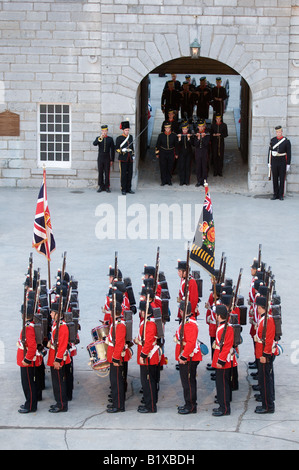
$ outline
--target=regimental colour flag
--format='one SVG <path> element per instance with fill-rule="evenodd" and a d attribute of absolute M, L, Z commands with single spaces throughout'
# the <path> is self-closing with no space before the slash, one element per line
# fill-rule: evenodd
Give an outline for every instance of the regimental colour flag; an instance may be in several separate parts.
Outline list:
<path fill-rule="evenodd" d="M 46 179 L 46 171 L 44 168 L 43 173 L 43 182 L 39 192 L 34 223 L 33 238 L 32 246 L 40 253 L 44 254 L 50 262 L 50 254 L 54 251 L 56 247 L 54 237 L 52 231 L 51 221 L 47 198 Z"/>
<path fill-rule="evenodd" d="M 213 276 L 215 275 L 214 267 L 215 265 L 215 230 L 213 216 L 213 209 L 211 199 L 209 192 L 208 184 L 205 182 L 205 200 L 204 200 L 202 213 L 198 223 L 191 248 L 190 259 L 201 266 Z"/>

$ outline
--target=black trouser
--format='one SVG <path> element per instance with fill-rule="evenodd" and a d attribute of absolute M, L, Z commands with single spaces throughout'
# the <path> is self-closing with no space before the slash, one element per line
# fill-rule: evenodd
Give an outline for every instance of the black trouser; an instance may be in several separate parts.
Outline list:
<path fill-rule="evenodd" d="M 140 375 L 141 383 L 143 391 L 144 404 L 147 409 L 153 412 L 157 410 L 156 406 L 158 399 L 158 394 L 159 372 L 159 364 L 157 365 L 140 365 Z"/>
<path fill-rule="evenodd" d="M 130 192 L 131 190 L 131 186 L 133 171 L 133 162 L 128 161 L 124 162 L 120 161 L 120 176 L 121 188 L 122 192 Z"/>
<path fill-rule="evenodd" d="M 110 373 L 109 371 L 111 389 L 112 401 L 113 407 L 118 409 L 125 410 L 125 386 L 124 373 L 123 364 L 116 366 L 112 363 L 110 363 Z"/>
<path fill-rule="evenodd" d="M 65 369 L 66 387 L 67 397 L 68 401 L 71 401 L 72 399 L 73 390 L 74 386 L 74 378 L 73 371 L 74 373 L 73 364 L 73 357 L 71 357 L 71 361 L 69 364 L 65 365 Z"/>
<path fill-rule="evenodd" d="M 174 154 L 174 150 L 164 151 L 166 150 L 160 150 L 159 155 L 159 162 L 160 168 L 161 182 L 163 185 L 172 183 L 172 173 L 174 166 L 174 161 L 175 159 Z"/>
<path fill-rule="evenodd" d="M 99 187 L 103 190 L 109 189 L 110 185 L 110 155 L 109 153 L 107 154 L 99 155 L 98 158 L 98 183 Z"/>
<path fill-rule="evenodd" d="M 54 398 L 56 402 L 57 407 L 61 409 L 68 410 L 67 392 L 65 374 L 65 365 L 64 365 L 58 370 L 54 369 L 53 365 L 51 368 L 52 387 L 53 387 Z"/>
<path fill-rule="evenodd" d="M 25 397 L 25 402 L 24 406 L 26 410 L 36 411 L 37 407 L 37 383 L 35 379 L 35 367 L 20 367 L 21 371 L 21 382 L 23 390 Z"/>
<path fill-rule="evenodd" d="M 205 151 L 199 153 L 195 152 L 195 163 L 196 169 L 197 183 L 198 183 L 203 185 L 205 180 L 207 180 L 208 172 L 208 153 L 209 152 Z"/>
<path fill-rule="evenodd" d="M 284 195 L 284 189 L 286 174 L 286 157 L 284 156 L 272 156 L 271 159 L 271 165 L 273 184 L 273 189 L 274 197 L 279 198 L 283 197 Z"/>
<path fill-rule="evenodd" d="M 222 369 L 215 368 L 216 374 L 216 384 L 217 398 L 219 405 L 219 410 L 225 413 L 230 413 L 231 389 L 231 372 L 232 374 L 231 368 L 220 368 Z"/>
<path fill-rule="evenodd" d="M 213 137 L 212 148 L 213 165 L 214 171 L 214 176 L 218 176 L 216 175 L 222 176 L 223 169 L 224 151 L 224 139 L 220 137 Z"/>
<path fill-rule="evenodd" d="M 273 361 L 273 355 L 267 359 L 267 363 L 262 364 L 259 359 L 257 360 L 258 368 L 258 382 L 260 386 L 260 391 L 262 402 L 262 407 L 268 410 L 273 411 L 275 407 L 274 402 L 275 398 L 274 393 L 274 384 Z"/>
<path fill-rule="evenodd" d="M 183 153 L 179 156 L 178 161 L 178 167 L 179 177 L 180 183 L 181 185 L 186 184 L 188 185 L 190 183 L 190 179 L 191 159 L 191 153 Z"/>
<path fill-rule="evenodd" d="M 197 367 L 200 361 L 193 361 L 189 360 L 186 364 L 179 364 L 179 368 L 181 381 L 182 384 L 185 403 L 185 408 L 191 411 L 197 408 L 197 384 L 196 375 Z"/>

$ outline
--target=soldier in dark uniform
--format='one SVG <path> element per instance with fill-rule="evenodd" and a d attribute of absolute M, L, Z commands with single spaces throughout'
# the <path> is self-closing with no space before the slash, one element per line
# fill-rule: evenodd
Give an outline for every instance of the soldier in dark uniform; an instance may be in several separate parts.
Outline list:
<path fill-rule="evenodd" d="M 181 124 L 181 134 L 178 135 L 178 139 L 176 149 L 176 154 L 178 157 L 178 170 L 180 185 L 185 185 L 183 184 L 189 185 L 190 181 L 191 163 L 193 149 L 192 148 L 192 137 L 189 131 L 189 125 L 187 121 Z"/>
<path fill-rule="evenodd" d="M 196 96 L 197 114 L 198 118 L 207 119 L 209 118 L 209 107 L 211 99 L 211 91 L 206 82 L 206 77 L 201 77 L 200 80 L 200 84 L 196 89 Z"/>
<path fill-rule="evenodd" d="M 174 86 L 175 90 L 180 91 L 181 89 L 181 84 L 179 80 L 177 80 L 177 75 L 173 73 L 171 73 L 171 80 L 174 82 Z M 164 86 L 164 90 L 166 90 L 168 87 L 168 82 L 167 80 Z"/>
<path fill-rule="evenodd" d="M 186 80 L 185 82 L 184 80 L 182 90 L 180 93 L 180 100 L 181 118 L 184 120 L 192 118 L 194 105 L 195 103 L 195 94 L 189 90 L 189 84 Z"/>
<path fill-rule="evenodd" d="M 164 124 L 165 131 L 159 134 L 156 145 L 156 156 L 159 160 L 161 179 L 161 185 L 163 186 L 167 184 L 172 186 L 172 173 L 174 165 L 175 155 L 175 149 L 177 141 L 177 135 L 171 131 L 171 124 L 167 122 Z"/>
<path fill-rule="evenodd" d="M 180 96 L 179 91 L 176 90 L 174 86 L 174 82 L 172 81 L 168 81 L 168 88 L 163 91 L 161 98 L 161 108 L 165 115 L 165 119 L 167 119 L 169 109 L 172 109 L 178 112 L 180 104 Z"/>
<path fill-rule="evenodd" d="M 120 173 L 121 191 L 123 195 L 130 194 L 134 194 L 131 188 L 132 179 L 133 171 L 133 159 L 134 153 L 133 138 L 130 134 L 130 125 L 129 121 L 122 121 L 120 127 L 123 131 L 121 135 L 117 137 L 115 147 L 118 154 L 118 158 L 120 166 Z"/>
<path fill-rule="evenodd" d="M 206 131 L 206 124 L 204 120 L 200 120 L 198 124 L 198 133 L 194 136 L 195 156 L 196 173 L 197 179 L 196 187 L 203 185 L 205 180 L 207 180 L 208 172 L 208 154 L 210 139 L 210 135 Z"/>
<path fill-rule="evenodd" d="M 222 82 L 221 77 L 217 77 L 216 80 L 216 87 L 212 88 L 212 103 L 214 111 L 214 115 L 219 115 L 223 116 L 224 112 L 224 101 L 228 98 L 227 95 L 226 90 L 221 84 Z"/>
<path fill-rule="evenodd" d="M 113 165 L 115 152 L 115 147 L 114 142 L 112 137 L 108 136 L 108 125 L 101 125 L 101 136 L 98 136 L 93 143 L 94 146 L 98 146 L 98 188 L 97 192 L 105 191 L 107 192 L 111 192 L 110 187 L 110 166 Z"/>
<path fill-rule="evenodd" d="M 180 127 L 177 118 L 177 114 L 175 110 L 171 108 L 168 111 L 168 119 L 165 119 L 162 124 L 161 128 L 161 132 L 164 132 L 164 126 L 166 122 L 171 124 L 171 131 L 177 134 L 179 133 L 179 129 Z"/>
<path fill-rule="evenodd" d="M 273 179 L 273 193 L 272 200 L 278 199 L 283 200 L 284 198 L 284 189 L 286 174 L 290 167 L 291 161 L 291 142 L 287 138 L 283 136 L 283 131 L 281 126 L 275 126 L 276 133 L 276 137 L 273 137 L 270 142 L 269 153 L 269 160 L 268 164 L 271 168 Z"/>
<path fill-rule="evenodd" d="M 189 90 L 192 92 L 194 92 L 196 88 L 195 83 L 196 83 L 194 77 L 192 80 L 191 77 L 188 73 L 186 76 L 185 74 L 185 80 L 189 85 Z"/>
<path fill-rule="evenodd" d="M 212 153 L 214 172 L 214 176 L 222 176 L 223 169 L 224 151 L 224 140 L 228 135 L 227 125 L 222 120 L 222 115 L 216 115 L 216 122 L 213 122 L 211 126 L 212 148 Z"/>

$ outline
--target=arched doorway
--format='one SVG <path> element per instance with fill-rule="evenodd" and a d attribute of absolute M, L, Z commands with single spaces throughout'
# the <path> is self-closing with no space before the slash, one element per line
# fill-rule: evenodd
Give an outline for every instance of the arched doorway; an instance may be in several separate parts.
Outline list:
<path fill-rule="evenodd" d="M 227 170 L 233 166 L 237 176 L 231 175 L 236 185 L 242 179 L 243 188 L 247 189 L 248 161 L 249 131 L 251 115 L 250 104 L 250 90 L 248 84 L 234 69 L 223 63 L 209 58 L 201 57 L 195 60 L 188 57 L 182 57 L 162 64 L 155 68 L 141 81 L 137 94 L 136 119 L 136 136 L 140 135 L 136 141 L 138 160 L 135 165 L 138 170 L 138 184 L 144 184 L 154 182 L 159 178 L 158 164 L 155 160 L 154 150 L 156 134 L 159 130 L 159 127 L 164 116 L 161 112 L 160 106 L 161 96 L 165 82 L 171 78 L 171 73 L 176 73 L 182 83 L 186 74 L 190 74 L 199 86 L 199 78 L 204 75 L 213 87 L 217 75 L 222 77 L 222 85 L 229 89 L 229 96 L 226 113 L 223 120 L 228 120 L 229 134 L 226 147 Z M 151 118 L 148 122 L 148 101 L 152 107 Z M 222 185 L 229 182 L 225 177 L 229 171 L 225 171 Z M 210 106 L 210 118 L 212 118 L 212 110 Z"/>

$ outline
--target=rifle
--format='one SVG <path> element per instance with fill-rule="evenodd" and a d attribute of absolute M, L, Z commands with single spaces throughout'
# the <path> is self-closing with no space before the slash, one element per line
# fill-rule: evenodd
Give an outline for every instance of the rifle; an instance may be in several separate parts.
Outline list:
<path fill-rule="evenodd" d="M 159 272 L 160 256 L 160 247 L 157 247 L 156 262 L 155 269 L 154 286 L 153 284 L 154 298 L 155 298 L 157 290 L 159 276 Z"/>
<path fill-rule="evenodd" d="M 28 269 L 29 279 L 29 287 L 32 288 L 33 286 L 33 255 L 31 251 L 29 258 L 29 265 Z"/>
<path fill-rule="evenodd" d="M 25 280 L 24 288 L 24 292 L 23 309 L 22 328 L 22 343 L 24 351 L 24 359 L 26 356 L 26 352 L 27 354 L 26 347 L 26 321 L 27 303 L 27 289 L 26 282 Z"/>
<path fill-rule="evenodd" d="M 40 268 L 38 268 L 36 282 L 35 296 L 34 301 L 34 308 L 33 313 L 35 314 L 37 310 L 39 300 L 40 290 Z"/>
<path fill-rule="evenodd" d="M 142 334 L 141 341 L 143 347 L 145 340 L 145 332 L 147 319 L 148 315 L 149 305 L 149 293 L 147 293 L 146 300 L 146 307 L 144 319 L 144 324 Z"/>
<path fill-rule="evenodd" d="M 263 352 L 264 354 L 264 352 L 266 341 L 267 324 L 268 320 L 268 314 L 272 298 L 272 294 L 274 285 L 274 278 L 272 278 L 270 284 L 270 285 L 267 290 L 266 304 L 266 308 L 264 321 L 263 328 L 262 336 Z"/>
<path fill-rule="evenodd" d="M 58 346 L 59 332 L 60 324 L 62 309 L 63 291 L 62 287 L 60 287 L 59 302 L 57 318 L 56 324 L 56 328 L 54 341 L 55 357 L 56 358 Z"/>
<path fill-rule="evenodd" d="M 114 271 L 114 279 L 117 279 L 118 281 L 118 252 L 115 252 L 115 256 Z"/>
<path fill-rule="evenodd" d="M 224 252 L 222 252 L 221 260 L 219 270 L 217 281 L 217 283 L 220 283 L 221 279 L 222 265 L 223 267 L 224 257 Z"/>
<path fill-rule="evenodd" d="M 271 173 L 272 153 L 271 148 L 269 143 L 268 158 L 268 166 L 269 164 L 268 171 L 268 179 L 270 182 L 271 178 Z M 270 130 L 269 128 L 270 144 L 271 142 L 271 135 Z"/>
<path fill-rule="evenodd" d="M 226 264 L 226 257 L 224 257 L 223 267 L 223 271 L 222 271 L 220 279 L 220 283 L 223 283 L 225 280 Z"/>
<path fill-rule="evenodd" d="M 66 252 L 64 252 L 63 257 L 63 261 L 61 275 L 61 282 L 63 282 L 65 273 L 66 263 Z"/>
<path fill-rule="evenodd" d="M 233 311 L 236 305 L 237 301 L 238 292 L 240 287 L 242 272 L 243 272 L 243 268 L 240 268 L 240 270 L 238 278 L 237 285 L 235 291 L 233 295 L 233 299 L 231 309 L 231 311 Z"/>
<path fill-rule="evenodd" d="M 189 300 L 189 283 L 190 263 L 190 245 L 188 241 L 187 255 L 186 268 L 185 284 L 184 293 L 185 304 L 183 314 L 180 331 L 180 353 L 182 352 L 183 348 L 184 329 L 186 318 Z"/>
<path fill-rule="evenodd" d="M 261 266 L 261 252 L 262 246 L 263 245 L 259 244 L 258 257 L 258 268 L 262 267 Z"/>

